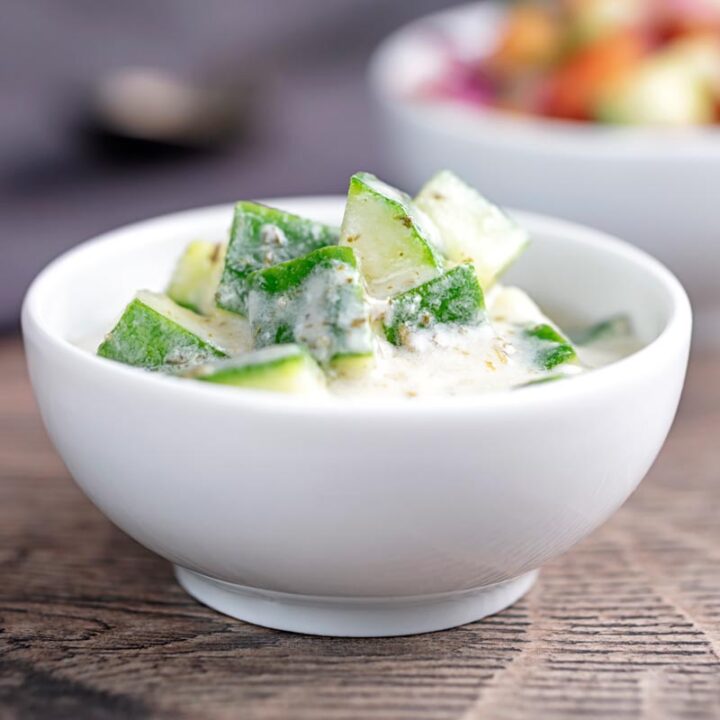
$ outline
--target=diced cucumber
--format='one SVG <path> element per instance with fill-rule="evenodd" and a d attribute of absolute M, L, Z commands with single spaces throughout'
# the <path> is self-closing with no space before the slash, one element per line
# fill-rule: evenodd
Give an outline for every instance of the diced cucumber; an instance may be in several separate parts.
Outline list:
<path fill-rule="evenodd" d="M 145 291 L 141 291 L 128 305 L 117 324 L 97 349 L 97 355 L 126 364 L 154 370 L 173 372 L 210 360 L 229 356 L 221 344 L 222 338 L 215 335 L 210 324 L 205 319 L 186 309 L 179 306 L 166 296 Z"/>
<path fill-rule="evenodd" d="M 511 324 L 520 325 L 538 324 L 548 322 L 548 319 L 529 295 L 519 288 L 512 286 L 497 286 L 487 297 L 490 317 L 493 322 L 506 322 Z"/>
<path fill-rule="evenodd" d="M 356 378 L 360 377 L 366 373 L 374 366 L 375 361 L 372 346 L 370 344 L 370 349 L 363 352 L 339 354 L 332 359 L 329 369 L 332 377 L 351 378 Z"/>
<path fill-rule="evenodd" d="M 547 376 L 535 379 L 529 381 L 515 386 L 513 389 L 518 389 L 555 382 L 560 380 L 567 379 L 571 375 L 561 374 L 554 374 L 552 375 L 547 375 Z"/>
<path fill-rule="evenodd" d="M 187 376 L 201 381 L 245 388 L 297 394 L 316 394 L 325 390 L 325 377 L 319 367 L 305 350 L 294 344 L 277 345 L 248 353 L 236 359 L 222 360 L 195 368 Z"/>
<path fill-rule="evenodd" d="M 222 243 L 215 243 L 203 241 L 194 241 L 189 244 L 180 258 L 177 264 L 167 289 L 167 295 L 179 305 L 201 314 L 209 314 L 215 307 L 215 294 L 218 287 L 223 270 L 226 246 Z"/>
<path fill-rule="evenodd" d="M 535 352 L 535 361 L 547 371 L 565 363 L 577 361 L 577 355 L 575 350 L 568 339 L 563 336 L 556 328 L 549 324 L 543 323 L 525 329 L 524 333 L 526 337 L 539 342 Z"/>
<path fill-rule="evenodd" d="M 577 362 L 577 354 L 573 345 L 525 292 L 515 287 L 501 287 L 492 292 L 489 310 L 491 321 L 499 323 L 506 323 L 514 327 L 519 334 L 515 337 L 509 338 L 512 343 L 516 343 L 532 354 L 538 366 L 544 370 L 550 370 L 561 364 Z"/>
<path fill-rule="evenodd" d="M 711 88 L 706 80 L 689 64 L 667 56 L 656 56 L 644 62 L 639 69 L 623 79 L 619 85 L 613 87 L 599 100 L 595 115 L 598 120 L 609 123 L 666 126 L 677 126 L 712 123 L 714 119 L 715 107 Z"/>
<path fill-rule="evenodd" d="M 311 355 L 324 366 L 342 374 L 358 372 L 372 362 L 373 349 L 372 338 L 363 290 L 352 249 L 345 247 L 326 247 L 314 251 L 303 257 L 255 273 L 251 278 L 251 287 L 248 299 L 248 313 L 255 347 L 286 343 L 297 343 L 307 347 Z"/>
<path fill-rule="evenodd" d="M 466 264 L 455 267 L 436 278 L 392 298 L 383 322 L 385 334 L 389 342 L 395 345 L 405 344 L 408 334 L 418 330 L 427 329 L 440 325 L 477 325 L 485 319 L 483 294 L 473 267 Z"/>
<path fill-rule="evenodd" d="M 297 258 L 321 247 L 338 244 L 339 229 L 253 202 L 240 202 L 236 204 L 224 268 L 216 297 L 217 304 L 224 309 L 244 315 L 247 311 L 247 296 L 249 289 L 249 277 L 255 271 Z"/>
<path fill-rule="evenodd" d="M 438 228 L 442 236 L 446 255 L 454 263 L 473 263 L 481 286 L 486 291 L 521 253 L 529 243 L 528 234 L 499 208 L 488 201 L 473 188 L 469 186 L 450 171 L 441 171 L 425 185 L 416 199 L 416 205 L 428 215 Z"/>
<path fill-rule="evenodd" d="M 575 344 L 579 346 L 585 346 L 598 342 L 631 337 L 632 331 L 630 320 L 626 315 L 617 315 L 597 323 L 589 327 L 569 333 L 570 337 Z"/>
<path fill-rule="evenodd" d="M 410 197 L 368 173 L 360 172 L 351 177 L 348 198 L 341 230 L 340 245 L 350 247 L 355 251 L 361 272 L 370 294 L 378 298 L 386 298 L 422 284 L 440 274 L 442 262 L 439 246 L 441 242 L 438 232 L 431 221 L 415 207 Z"/>

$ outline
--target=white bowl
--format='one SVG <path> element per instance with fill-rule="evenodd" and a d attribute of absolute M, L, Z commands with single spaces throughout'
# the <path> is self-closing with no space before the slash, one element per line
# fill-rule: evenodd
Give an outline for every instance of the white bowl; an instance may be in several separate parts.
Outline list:
<path fill-rule="evenodd" d="M 628 245 L 588 229 L 533 215 L 518 214 L 535 239 L 511 275 L 551 310 L 566 309 L 578 320 L 593 320 L 628 310 L 646 347 L 621 362 L 565 382 L 482 396 L 430 399 L 317 400 L 215 386 L 162 376 L 101 359 L 72 343 L 107 329 L 137 288 L 162 289 L 180 249 L 193 238 L 221 239 L 226 235 L 231 207 L 216 207 L 177 214 L 127 227 L 77 247 L 51 264 L 32 284 L 23 306 L 23 329 L 32 384 L 50 437 L 78 484 L 99 508 L 124 531 L 176 565 L 179 582 L 198 599 L 223 612 L 261 625 L 303 632 L 352 636 L 408 634 L 445 628 L 481 618 L 512 603 L 530 587 L 539 565 L 563 552 L 604 521 L 632 492 L 655 459 L 673 419 L 684 378 L 692 323 L 688 299 L 676 279 L 656 261 Z M 269 201 L 319 220 L 339 222 L 343 204 L 341 197 Z"/>
<path fill-rule="evenodd" d="M 370 66 L 370 83 L 379 108 L 385 151 L 392 181 L 415 189 L 439 168 L 450 167 L 500 204 L 556 215 L 612 232 L 659 256 L 685 283 L 696 306 L 720 304 L 716 283 L 720 264 L 720 211 L 717 192 L 720 185 L 720 128 L 664 129 L 615 127 L 557 121 L 475 108 L 453 101 L 423 102 L 410 97 L 419 84 L 438 75 L 446 60 L 448 44 L 465 57 L 477 57 L 494 45 L 508 7 L 495 1 L 462 5 L 415 21 L 390 36 L 375 53 Z"/>

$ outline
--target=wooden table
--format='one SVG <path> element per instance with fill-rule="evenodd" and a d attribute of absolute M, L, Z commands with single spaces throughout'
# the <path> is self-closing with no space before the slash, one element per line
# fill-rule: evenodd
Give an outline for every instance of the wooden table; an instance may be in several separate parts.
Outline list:
<path fill-rule="evenodd" d="M 720 718 L 720 355 L 699 356 L 693 361 L 681 412 L 664 451 L 640 490 L 610 522 L 566 556 L 545 567 L 535 589 L 522 601 L 495 617 L 451 631 L 402 639 L 346 640 L 307 637 L 266 630 L 221 616 L 195 603 L 174 583 L 169 564 L 140 547 L 105 520 L 74 486 L 46 438 L 27 384 L 19 342 L 11 338 L 0 345 L 0 718 L 200 718 L 204 720 L 272 718 L 487 719 L 493 720 L 586 718 Z"/>

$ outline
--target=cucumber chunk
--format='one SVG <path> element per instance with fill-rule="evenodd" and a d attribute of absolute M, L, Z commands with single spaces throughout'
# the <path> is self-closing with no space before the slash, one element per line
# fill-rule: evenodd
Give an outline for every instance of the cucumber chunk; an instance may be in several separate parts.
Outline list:
<path fill-rule="evenodd" d="M 319 367 L 305 350 L 294 344 L 274 346 L 251 352 L 236 359 L 223 360 L 200 366 L 189 372 L 187 376 L 201 381 L 238 387 L 295 394 L 316 394 L 325 390 L 325 377 Z"/>
<path fill-rule="evenodd" d="M 492 321 L 497 322 L 505 322 L 516 325 L 524 325 L 546 323 L 548 319 L 529 295 L 519 288 L 512 286 L 498 286 L 487 296 L 489 311 Z"/>
<path fill-rule="evenodd" d="M 203 318 L 176 304 L 166 296 L 141 290 L 126 308 L 117 324 L 97 349 L 98 356 L 146 369 L 173 372 L 210 360 L 229 356 L 221 344 L 222 338 L 216 336 L 209 324 Z"/>
<path fill-rule="evenodd" d="M 340 245 L 352 248 L 356 253 L 360 269 L 370 295 L 379 298 L 386 298 L 422 284 L 440 274 L 442 262 L 439 246 L 441 241 L 437 230 L 429 219 L 415 207 L 410 197 L 368 173 L 360 172 L 351 178 L 346 208 L 341 229 Z"/>
<path fill-rule="evenodd" d="M 569 333 L 570 337 L 575 344 L 579 346 L 585 346 L 600 342 L 609 341 L 621 338 L 628 338 L 632 336 L 632 328 L 630 320 L 626 315 L 617 315 L 585 328 Z"/>
<path fill-rule="evenodd" d="M 477 325 L 485 319 L 483 294 L 473 267 L 467 264 L 455 267 L 438 277 L 392 298 L 384 318 L 383 324 L 386 337 L 391 344 L 398 345 L 405 344 L 408 334 L 418 330 L 427 329 L 440 325 Z"/>
<path fill-rule="evenodd" d="M 486 291 L 524 250 L 529 242 L 528 234 L 498 207 L 492 204 L 450 171 L 441 171 L 426 184 L 416 198 L 416 205 L 427 214 L 438 228 L 443 238 L 445 253 L 452 263 L 472 263 L 482 288 Z"/>
<path fill-rule="evenodd" d="M 252 276 L 250 293 L 248 299 L 248 312 L 252 336 L 256 347 L 287 343 L 297 343 L 306 347 L 312 356 L 322 365 L 342 374 L 360 372 L 372 362 L 373 344 L 364 295 L 353 251 L 346 247 L 326 247 L 314 251 L 303 257 L 259 271 Z"/>
<path fill-rule="evenodd" d="M 223 270 L 226 247 L 223 243 L 215 243 L 203 241 L 194 241 L 189 244 L 177 264 L 166 292 L 173 301 L 186 308 L 198 313 L 208 315 L 215 307 L 215 294 L 218 287 Z"/>
<path fill-rule="evenodd" d="M 240 202 L 236 204 L 224 268 L 216 296 L 216 303 L 224 309 L 245 315 L 247 311 L 247 299 L 250 275 L 255 271 L 298 258 L 318 248 L 338 244 L 339 229 L 259 204 L 251 202 Z"/>
<path fill-rule="evenodd" d="M 524 333 L 526 337 L 539 341 L 538 346 L 535 350 L 535 360 L 544 370 L 550 370 L 560 365 L 571 362 L 577 362 L 577 355 L 575 350 L 568 340 L 552 325 L 546 323 L 542 323 L 525 329 Z"/>
<path fill-rule="evenodd" d="M 489 308 L 490 317 L 493 322 L 506 323 L 514 327 L 516 334 L 510 340 L 532 355 L 538 367 L 544 370 L 550 370 L 562 364 L 578 362 L 577 352 L 570 341 L 540 309 L 532 299 L 523 291 L 515 287 L 500 287 L 493 291 Z"/>
<path fill-rule="evenodd" d="M 531 380 L 513 387 L 514 390 L 539 385 L 541 385 L 566 379 L 571 376 L 563 374 L 552 374 L 547 376 Z"/>

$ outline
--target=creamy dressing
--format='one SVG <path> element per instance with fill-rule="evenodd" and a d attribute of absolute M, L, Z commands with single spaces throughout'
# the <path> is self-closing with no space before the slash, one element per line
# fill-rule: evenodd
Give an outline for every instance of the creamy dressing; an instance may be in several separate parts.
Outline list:
<path fill-rule="evenodd" d="M 503 391 L 557 375 L 572 376 L 612 363 L 638 350 L 640 345 L 633 337 L 599 341 L 586 348 L 578 348 L 579 364 L 566 364 L 550 370 L 540 369 L 535 362 L 535 348 L 525 339 L 517 326 L 504 322 L 496 322 L 491 325 L 487 323 L 474 328 L 459 328 L 451 330 L 420 332 L 415 335 L 413 347 L 397 347 L 378 337 L 374 368 L 360 378 L 330 379 L 329 387 L 333 393 L 347 397 L 395 396 L 420 397 L 468 395 Z"/>
<path fill-rule="evenodd" d="M 333 261 L 328 265 L 316 267 L 304 280 L 302 293 L 282 292 L 269 294 L 262 290 L 251 289 L 248 298 L 248 315 L 253 318 L 252 326 L 258 346 L 266 346 L 275 343 L 279 324 L 292 328 L 292 337 L 299 343 L 308 348 L 315 359 L 325 366 L 336 353 L 359 354 L 367 352 L 371 341 L 364 300 L 356 290 L 360 285 L 360 277 L 357 268 L 343 262 Z"/>
<path fill-rule="evenodd" d="M 590 345 L 577 347 L 577 352 L 581 363 L 587 370 L 596 369 L 615 362 L 636 352 L 642 347 L 639 341 L 632 335 L 622 337 L 599 340 Z"/>
<path fill-rule="evenodd" d="M 505 325 L 493 328 L 488 322 L 476 327 L 421 331 L 414 334 L 410 346 L 397 347 L 378 337 L 375 358 L 375 366 L 361 378 L 337 379 L 330 380 L 330 390 L 340 395 L 364 397 L 376 395 L 415 397 L 475 394 L 502 390 L 540 378 L 548 374 L 533 367 L 529 357 L 511 342 L 516 329 Z"/>
<path fill-rule="evenodd" d="M 536 361 L 538 344 L 524 336 L 523 326 L 541 323 L 554 324 L 524 291 L 514 287 L 503 287 L 498 285 L 487 294 L 488 322 L 472 327 L 439 327 L 413 333 L 407 345 L 397 347 L 384 340 L 381 331 L 376 334 L 375 366 L 360 378 L 331 378 L 329 385 L 331 392 L 346 397 L 394 396 L 419 397 L 465 395 L 503 391 L 550 377 L 575 375 L 612 363 L 638 350 L 641 345 L 632 334 L 598 340 L 591 345 L 577 348 L 579 363 L 565 363 L 549 371 L 539 367 Z M 378 325 L 387 307 L 387 301 L 371 300 L 370 311 L 371 320 Z"/>
<path fill-rule="evenodd" d="M 536 362 L 537 341 L 531 341 L 524 335 L 522 323 L 551 322 L 530 298 L 519 289 L 498 287 L 487 295 L 489 321 L 473 327 L 438 327 L 413 333 L 406 345 L 397 347 L 385 340 L 380 329 L 375 336 L 375 355 L 373 367 L 358 377 L 328 377 L 329 393 L 348 398 L 387 397 L 427 397 L 468 395 L 504 391 L 549 377 L 577 375 L 614 362 L 638 350 L 641 345 L 632 334 L 600 339 L 589 345 L 577 348 L 579 362 L 564 364 L 550 370 L 541 369 Z M 203 319 L 176 306 L 167 314 L 234 356 L 239 356 L 254 349 L 247 321 L 237 315 L 219 310 Z M 373 300 L 370 304 L 370 320 L 377 326 L 387 306 L 385 301 Z M 94 353 L 102 337 L 96 333 L 76 344 Z M 193 317 L 190 327 L 185 313 Z"/>

